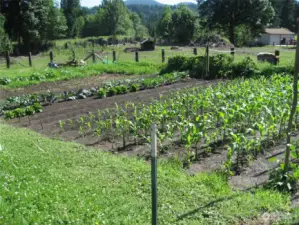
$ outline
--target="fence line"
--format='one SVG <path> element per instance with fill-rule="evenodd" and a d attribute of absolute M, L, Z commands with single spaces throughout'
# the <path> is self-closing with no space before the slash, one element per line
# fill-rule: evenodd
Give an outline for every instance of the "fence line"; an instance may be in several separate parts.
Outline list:
<path fill-rule="evenodd" d="M 124 53 L 126 52 L 113 50 L 103 52 L 100 56 L 105 60 L 102 60 L 103 63 L 109 63 L 109 58 L 113 63 L 121 61 L 133 61 L 138 62 L 143 61 L 147 61 L 151 60 L 156 62 L 160 62 L 164 63 L 170 57 L 181 55 L 190 56 L 194 56 L 203 54 L 203 52 L 206 52 L 206 47 L 190 47 L 186 48 L 182 47 L 175 50 L 171 50 L 161 49 L 161 51 L 157 51 L 153 54 L 146 51 L 145 52 L 141 51 L 137 51 L 129 53 Z M 233 56 L 236 54 L 244 54 L 256 56 L 261 51 L 257 51 L 251 50 L 253 51 L 242 49 L 236 49 L 232 48 L 228 50 L 229 49 L 217 49 L 209 47 L 210 54 L 230 54 Z M 20 65 L 27 68 L 34 66 L 34 59 L 29 51 L 28 56 L 28 66 L 20 62 L 13 57 L 10 57 L 7 52 L 5 56 L 0 62 L 1 63 L 6 62 L 8 69 L 11 65 L 11 61 Z M 53 51 L 51 51 L 47 54 L 51 63 L 55 60 L 55 55 Z M 93 62 L 95 62 L 96 57 L 100 58 L 94 50 L 91 54 L 95 54 L 93 58 Z M 289 50 L 279 49 L 280 52 L 292 52 Z M 57 53 L 61 59 L 65 57 Z M 46 57 L 46 54 L 40 54 L 45 57 Z M 82 51 L 80 55 L 84 55 Z M 130 55 L 131 53 L 131 57 L 127 57 Z M 268 51 L 266 49 L 264 52 Z"/>

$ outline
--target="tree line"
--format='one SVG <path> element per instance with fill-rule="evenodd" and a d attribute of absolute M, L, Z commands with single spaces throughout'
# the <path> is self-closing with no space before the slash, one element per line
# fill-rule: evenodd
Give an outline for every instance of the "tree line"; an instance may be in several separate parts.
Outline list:
<path fill-rule="evenodd" d="M 12 42 L 19 52 L 39 51 L 47 48 L 51 40 L 66 38 L 101 36 L 115 36 L 119 35 L 128 36 L 138 40 L 148 37 L 160 38 L 168 43 L 187 43 L 192 40 L 203 38 L 204 36 L 216 34 L 228 38 L 230 42 L 236 45 L 244 45 L 262 32 L 265 27 L 283 27 L 296 31 L 296 19 L 299 15 L 299 3 L 295 0 L 197 0 L 197 5 L 166 6 L 162 5 L 127 5 L 121 0 L 103 0 L 100 5 L 92 8 L 82 7 L 79 0 L 61 0 L 58 6 L 54 0 L 0 0 L 0 52 L 12 50 Z"/>

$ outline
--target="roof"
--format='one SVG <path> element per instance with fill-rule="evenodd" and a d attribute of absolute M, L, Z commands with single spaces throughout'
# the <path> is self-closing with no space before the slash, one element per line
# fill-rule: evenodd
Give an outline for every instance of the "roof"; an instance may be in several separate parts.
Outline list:
<path fill-rule="evenodd" d="M 295 33 L 294 33 L 289 30 L 285 28 L 266 28 L 265 31 L 265 33 L 269 34 L 273 34 L 286 35 L 295 35 Z"/>

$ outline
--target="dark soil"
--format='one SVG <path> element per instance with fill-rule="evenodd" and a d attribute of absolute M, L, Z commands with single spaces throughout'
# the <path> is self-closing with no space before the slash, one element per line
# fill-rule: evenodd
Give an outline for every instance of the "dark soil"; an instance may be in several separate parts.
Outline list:
<path fill-rule="evenodd" d="M 61 132 L 59 125 L 59 120 L 73 119 L 88 113 L 108 108 L 114 107 L 116 103 L 119 105 L 129 102 L 150 102 L 152 99 L 157 98 L 161 95 L 166 95 L 171 92 L 179 90 L 179 89 L 197 86 L 207 86 L 219 82 L 219 80 L 209 81 L 205 81 L 193 79 L 188 79 L 188 80 L 154 89 L 145 90 L 134 93 L 132 93 L 110 97 L 102 99 L 90 98 L 57 103 L 44 107 L 44 112 L 36 114 L 30 119 L 30 125 L 27 117 L 21 118 L 21 122 L 19 123 L 18 119 L 10 120 L 9 123 L 29 128 L 48 136 L 53 137 L 63 137 L 64 140 L 74 140 L 78 134 L 78 131 L 73 131 Z M 86 138 L 84 140 L 84 144 L 91 144 L 94 140 Z"/>

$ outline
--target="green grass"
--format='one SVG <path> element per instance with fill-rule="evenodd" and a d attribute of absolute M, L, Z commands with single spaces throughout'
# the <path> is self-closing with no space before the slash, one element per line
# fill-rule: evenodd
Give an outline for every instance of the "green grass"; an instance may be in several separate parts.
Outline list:
<path fill-rule="evenodd" d="M 123 49 L 129 46 L 125 46 L 120 45 L 117 47 L 109 47 L 103 48 L 100 46 L 95 46 L 95 51 L 104 50 L 103 59 L 110 61 L 112 60 L 112 53 L 113 49 L 116 50 L 117 64 L 112 64 L 104 65 L 99 59 L 94 65 L 89 58 L 88 64 L 84 69 L 78 68 L 59 69 L 57 78 L 44 80 L 47 81 L 52 81 L 70 79 L 89 76 L 107 72 L 131 74 L 150 74 L 158 72 L 161 65 L 161 49 L 165 49 L 166 61 L 167 63 L 168 58 L 178 55 L 185 56 L 193 56 L 193 47 L 184 47 L 182 51 L 176 51 L 170 50 L 170 46 L 157 46 L 155 51 L 139 52 L 139 63 L 135 63 L 135 53 L 125 53 Z M 30 76 L 34 73 L 42 73 L 49 70 L 47 66 L 49 62 L 49 53 L 45 52 L 37 56 L 33 56 L 33 68 L 26 67 L 26 68 L 16 63 L 13 64 L 10 69 L 7 69 L 4 61 L 0 62 L 0 78 L 6 77 L 11 79 Z M 260 52 L 270 52 L 274 53 L 275 49 L 281 49 L 280 60 L 280 66 L 293 65 L 294 61 L 295 51 L 282 47 L 265 46 L 261 48 L 248 48 L 236 49 L 237 51 L 235 58 L 236 61 L 240 61 L 249 55 L 257 63 L 256 54 Z M 59 48 L 53 48 L 54 56 L 54 62 L 59 63 L 63 63 L 69 60 L 71 55 L 71 50 L 62 49 L 60 46 Z M 77 59 L 82 59 L 86 57 L 86 55 L 92 51 L 92 47 L 88 46 L 87 48 L 79 47 L 74 47 Z M 3 88 L 11 88 L 20 87 L 40 83 L 41 81 L 19 81 L 9 84 L 11 85 L 0 86 Z M 28 66 L 28 57 L 21 57 L 16 59 L 19 62 L 27 66 Z M 198 48 L 198 55 L 205 55 L 205 48 Z M 269 65 L 265 63 L 260 63 L 258 64 L 261 68 Z M 222 52 L 215 52 L 211 50 L 210 55 L 220 54 Z M 57 45 L 59 46 L 63 45 L 64 41 L 59 41 Z M 63 75 L 65 70 L 70 71 L 67 75 Z M 252 52 L 249 54 L 245 52 Z M 135 45 L 131 45 L 133 48 Z"/>
<path fill-rule="evenodd" d="M 48 68 L 44 70 L 40 71 L 36 70 L 32 71 L 29 73 L 23 73 L 21 77 L 19 73 L 12 74 L 8 77 L 13 81 L 7 85 L 1 85 L 5 88 L 13 88 L 22 87 L 30 85 L 37 84 L 43 82 L 52 82 L 60 80 L 68 80 L 76 78 L 81 78 L 90 76 L 99 75 L 105 73 L 125 74 L 130 75 L 137 74 L 135 75 L 150 74 L 158 74 L 161 66 L 160 64 L 149 63 L 143 62 L 139 63 L 125 62 L 121 62 L 114 64 L 91 64 L 87 66 L 74 68 L 75 67 L 70 67 L 59 69 L 52 69 Z M 45 75 L 49 73 L 53 74 L 53 77 L 44 78 L 42 79 L 32 79 L 29 77 L 33 74 L 40 76 Z M 30 80 L 18 80 L 21 78 L 27 78 Z"/>
<path fill-rule="evenodd" d="M 112 155 L 98 150 L 91 149 L 75 143 L 65 143 L 60 141 L 47 139 L 34 132 L 1 124 L 0 129 L 0 184 L 0 224 L 70 224 L 150 224 L 151 219 L 150 170 L 149 164 L 141 160 Z M 189 176 L 174 163 L 159 162 L 158 174 L 159 216 L 159 224 L 233 224 L 237 221 L 255 217 L 264 212 L 281 211 L 288 211 L 290 202 L 289 197 L 272 191 L 260 190 L 253 192 L 237 192 L 230 189 L 226 181 L 221 175 L 204 173 L 193 176 Z"/>

